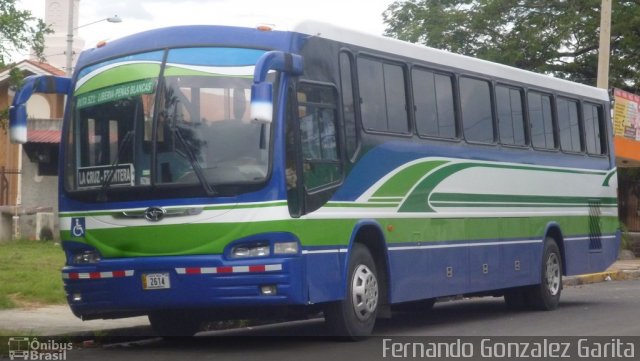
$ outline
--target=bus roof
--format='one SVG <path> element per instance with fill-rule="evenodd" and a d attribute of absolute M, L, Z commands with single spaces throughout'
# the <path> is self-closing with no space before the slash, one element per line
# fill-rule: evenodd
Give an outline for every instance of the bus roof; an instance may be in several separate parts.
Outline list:
<path fill-rule="evenodd" d="M 607 90 L 565 80 L 505 65 L 445 51 L 386 37 L 373 35 L 320 22 L 312 21 L 304 21 L 293 26 L 292 31 L 355 45 L 405 57 L 417 59 L 470 72 L 483 74 L 504 79 L 533 85 L 537 87 L 555 90 L 571 94 L 575 94 L 590 98 L 608 101 L 609 95 Z"/>

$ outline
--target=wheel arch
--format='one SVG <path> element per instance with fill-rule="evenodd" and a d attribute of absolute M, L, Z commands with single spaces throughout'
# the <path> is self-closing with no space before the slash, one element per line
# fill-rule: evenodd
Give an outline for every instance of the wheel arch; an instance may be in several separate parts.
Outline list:
<path fill-rule="evenodd" d="M 350 257 L 354 244 L 359 243 L 367 247 L 373 257 L 378 275 L 379 280 L 381 284 L 381 295 L 380 299 L 384 305 L 389 304 L 390 300 L 391 278 L 390 279 L 389 257 L 383 230 L 380 224 L 374 220 L 362 220 L 356 224 L 352 233 L 350 241 L 346 260 Z M 348 265 L 348 261 L 344 261 L 344 265 L 342 289 L 346 289 L 348 274 L 349 274 Z"/>
<path fill-rule="evenodd" d="M 545 236 L 543 242 L 548 238 L 552 238 L 556 243 L 560 251 L 561 258 L 562 264 L 562 271 L 563 275 L 566 275 L 567 269 L 566 261 L 567 259 L 565 251 L 564 238 L 560 225 L 556 222 L 551 222 L 546 225 Z"/>

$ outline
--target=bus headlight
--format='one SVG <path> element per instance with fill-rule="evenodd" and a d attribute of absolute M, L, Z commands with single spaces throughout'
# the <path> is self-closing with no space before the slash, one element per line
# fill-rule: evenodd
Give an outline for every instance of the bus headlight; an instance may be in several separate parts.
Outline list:
<path fill-rule="evenodd" d="M 234 246 L 231 251 L 231 258 L 241 258 L 262 257 L 266 257 L 270 255 L 270 247 L 268 243 L 257 243 L 253 244 L 246 244 Z"/>
<path fill-rule="evenodd" d="M 274 255 L 287 255 L 298 254 L 299 250 L 298 242 L 293 241 L 291 242 L 278 242 L 274 243 Z"/>

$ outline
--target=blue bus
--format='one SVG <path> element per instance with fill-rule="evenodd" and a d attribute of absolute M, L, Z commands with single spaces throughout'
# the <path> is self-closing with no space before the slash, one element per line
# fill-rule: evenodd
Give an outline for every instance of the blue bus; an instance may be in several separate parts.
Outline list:
<path fill-rule="evenodd" d="M 392 306 L 417 303 L 429 308 L 437 298 L 460 295 L 504 296 L 508 308 L 556 309 L 562 289 L 562 277 L 605 270 L 616 258 L 620 240 L 617 216 L 617 177 L 611 138 L 609 95 L 607 91 L 464 56 L 313 22 L 303 22 L 287 31 L 269 29 L 214 26 L 185 26 L 146 31 L 82 52 L 71 78 L 44 76 L 28 78 L 15 97 L 11 111 L 11 137 L 16 142 L 26 141 L 26 102 L 34 92 L 67 94 L 59 168 L 59 220 L 66 260 L 62 275 L 69 305 L 76 316 L 87 319 L 148 315 L 153 328 L 163 335 L 194 335 L 204 319 L 269 316 L 283 310 L 293 314 L 322 312 L 332 332 L 349 338 L 371 334 L 376 318 L 389 316 Z"/>

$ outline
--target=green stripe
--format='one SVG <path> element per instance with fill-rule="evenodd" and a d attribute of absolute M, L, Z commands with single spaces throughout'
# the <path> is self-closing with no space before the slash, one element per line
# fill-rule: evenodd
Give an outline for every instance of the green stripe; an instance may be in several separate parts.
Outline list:
<path fill-rule="evenodd" d="M 98 74 L 90 79 L 74 92 L 75 96 L 106 87 L 138 80 L 149 79 L 156 79 L 160 72 L 160 64 L 147 63 L 145 64 L 128 64 L 115 67 Z"/>
<path fill-rule="evenodd" d="M 427 161 L 407 167 L 394 175 L 388 180 L 374 193 L 372 197 L 397 197 L 403 199 L 407 192 L 422 178 L 433 169 L 444 164 L 449 162 L 445 161 Z"/>
<path fill-rule="evenodd" d="M 589 206 L 586 204 L 574 204 L 566 203 L 560 204 L 548 203 L 544 204 L 534 203 L 460 203 L 438 202 L 430 202 L 431 206 L 436 207 L 476 207 L 474 208 L 483 207 L 498 207 L 503 208 L 507 207 L 522 208 L 562 208 L 566 207 L 577 208 L 585 208 Z M 617 208 L 617 205 L 601 205 L 600 208 Z"/>
<path fill-rule="evenodd" d="M 324 207 L 335 208 L 392 208 L 397 207 L 400 203 L 393 203 L 389 202 L 383 203 L 367 203 L 345 202 L 328 202 Z"/>
<path fill-rule="evenodd" d="M 602 185 L 603 186 L 607 186 L 608 188 L 611 179 L 613 176 L 617 174 L 617 169 L 615 169 L 610 172 L 610 173 L 605 179 Z"/>
<path fill-rule="evenodd" d="M 108 258 L 119 257 L 172 255 L 220 254 L 230 242 L 247 236 L 271 232 L 290 232 L 298 236 L 304 246 L 346 246 L 359 219 L 292 219 L 288 220 L 241 223 L 207 223 L 126 227 L 106 229 L 87 229 L 85 239 L 72 239 L 69 230 L 61 231 L 62 239 L 89 243 L 98 248 L 103 256 Z M 557 222 L 566 238 L 572 235 L 583 235 L 588 233 L 590 217 L 586 216 L 568 216 L 455 218 L 377 219 L 389 243 L 409 242 L 418 239 L 425 242 L 496 239 L 515 239 L 520 238 L 541 239 L 549 222 Z M 599 223 L 602 234 L 613 234 L 618 228 L 618 217 L 599 217 Z"/>
<path fill-rule="evenodd" d="M 589 175 L 606 175 L 608 172 L 595 171 L 559 169 L 554 169 L 532 166 L 521 166 L 494 164 L 470 163 L 455 163 L 439 169 L 434 172 L 418 184 L 407 198 L 400 208 L 398 212 L 435 212 L 426 201 L 437 185 L 438 185 L 447 178 L 460 171 L 476 167 L 480 167 L 498 169 L 509 169 L 518 170 L 539 171 L 557 173 L 582 174 Z"/>
<path fill-rule="evenodd" d="M 537 203 L 562 204 L 579 204 L 583 206 L 596 202 L 602 205 L 617 205 L 617 198 L 609 197 L 586 197 L 564 196 L 518 195 L 490 194 L 449 193 L 432 193 L 429 199 L 430 202 L 455 202 L 478 203 L 488 203 L 492 202 L 501 203 L 526 203 L 533 204 Z"/>

